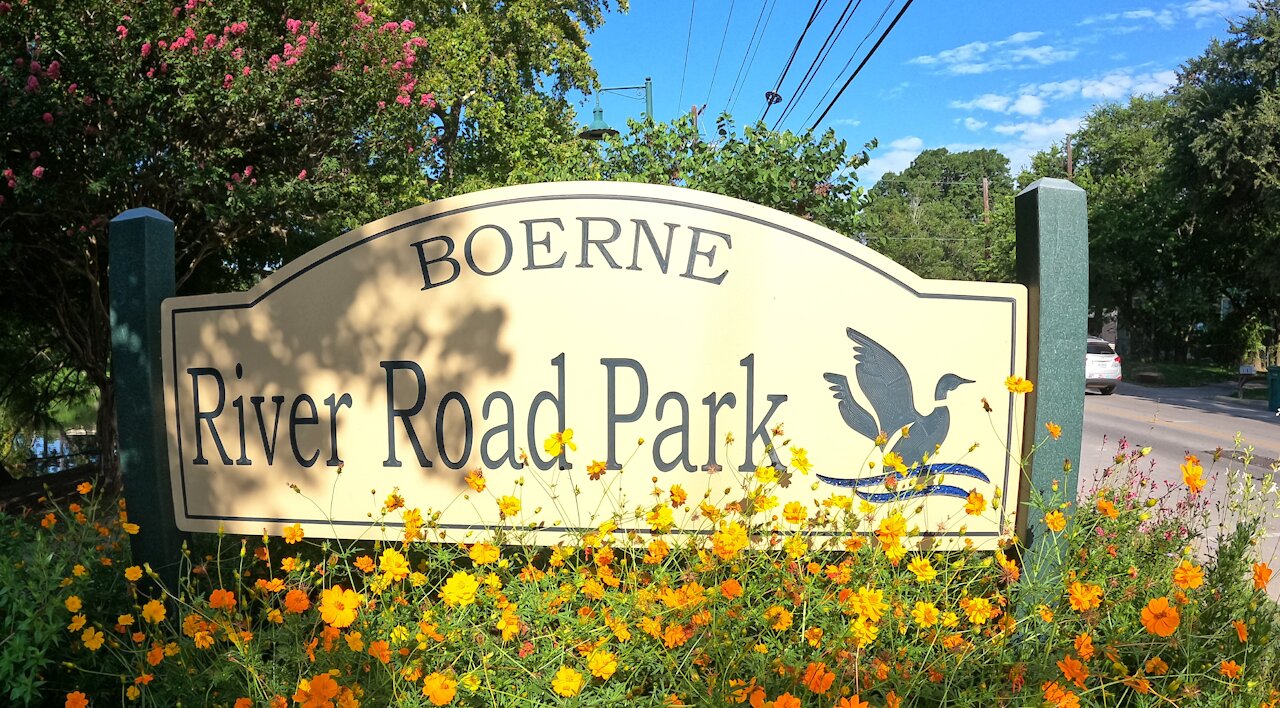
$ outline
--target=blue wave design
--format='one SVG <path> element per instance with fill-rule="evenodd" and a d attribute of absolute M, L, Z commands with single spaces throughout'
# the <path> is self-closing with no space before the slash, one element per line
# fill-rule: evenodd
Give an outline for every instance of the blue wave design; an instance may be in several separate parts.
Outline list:
<path fill-rule="evenodd" d="M 945 484 L 932 484 L 921 487 L 913 486 L 896 491 L 882 492 L 865 492 L 858 488 L 883 485 L 890 476 L 896 476 L 903 480 L 924 475 L 950 475 L 968 477 L 990 484 L 990 479 L 981 471 L 971 466 L 958 463 L 938 463 L 919 466 L 902 473 L 887 473 L 858 478 L 835 478 L 820 474 L 816 475 L 820 481 L 833 486 L 852 488 L 857 496 L 872 503 L 881 503 L 927 496 L 942 496 L 960 498 L 967 498 L 969 492 L 957 486 Z"/>

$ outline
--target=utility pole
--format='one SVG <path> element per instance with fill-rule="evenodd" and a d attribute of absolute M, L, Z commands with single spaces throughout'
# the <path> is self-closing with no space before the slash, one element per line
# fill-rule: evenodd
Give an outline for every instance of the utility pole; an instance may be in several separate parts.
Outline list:
<path fill-rule="evenodd" d="M 1067 133 L 1065 142 L 1066 162 L 1066 175 L 1068 180 L 1073 180 L 1073 166 L 1072 135 Z"/>
<path fill-rule="evenodd" d="M 990 211 L 989 188 L 989 178 L 984 176 L 982 180 L 982 196 L 983 204 L 984 224 L 990 224 Z"/>

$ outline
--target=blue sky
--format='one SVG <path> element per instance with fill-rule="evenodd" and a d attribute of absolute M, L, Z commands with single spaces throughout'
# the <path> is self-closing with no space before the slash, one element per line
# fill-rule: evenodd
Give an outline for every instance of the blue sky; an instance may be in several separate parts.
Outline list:
<path fill-rule="evenodd" d="M 880 140 L 871 163 L 859 171 L 859 182 L 868 187 L 886 171 L 902 171 L 921 150 L 944 146 L 953 150 L 997 148 L 1010 158 L 1015 174 L 1031 154 L 1063 139 L 1096 104 L 1126 100 L 1129 95 L 1162 92 L 1174 82 L 1180 64 L 1203 51 L 1212 37 L 1226 38 L 1227 19 L 1248 13 L 1247 0 L 1021 2 L 982 0 L 916 0 L 818 128 L 832 128 L 855 149 L 873 137 Z M 773 88 L 814 6 L 809 0 L 633 0 L 629 14 L 613 13 L 591 38 L 591 54 L 604 87 L 640 85 L 646 76 L 654 77 L 655 118 L 666 121 L 703 103 L 709 120 L 728 108 L 740 125 L 758 120 L 765 107 L 764 92 Z M 800 132 L 811 125 L 841 84 L 896 15 L 904 0 L 862 0 L 838 41 L 780 127 Z M 784 102 L 772 107 L 766 117 L 771 127 L 796 96 L 796 88 L 846 5 L 846 0 L 826 0 L 800 47 L 780 91 Z M 616 127 L 643 114 L 642 92 L 607 92 L 601 95 L 607 121 Z M 584 122 L 591 118 L 591 99 L 584 99 L 578 111 Z M 748 48 L 755 26 L 768 26 L 758 34 L 753 59 Z M 878 29 L 871 28 L 889 6 Z"/>

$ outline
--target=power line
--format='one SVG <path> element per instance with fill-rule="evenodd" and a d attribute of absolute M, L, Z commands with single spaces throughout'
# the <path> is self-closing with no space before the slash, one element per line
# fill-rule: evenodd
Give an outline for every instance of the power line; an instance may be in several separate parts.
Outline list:
<path fill-rule="evenodd" d="M 682 69 L 682 76 L 677 107 L 677 113 L 682 112 L 683 98 L 683 94 L 687 72 L 689 53 L 691 43 L 692 29 L 696 4 L 696 0 L 692 0 L 690 13 L 689 24 L 686 42 L 686 47 L 684 59 L 684 65 Z"/>
<path fill-rule="evenodd" d="M 761 121 L 766 117 L 769 110 L 775 102 L 769 94 L 776 96 L 777 92 L 780 88 L 806 35 L 826 1 L 827 0 L 817 0 L 810 17 L 796 42 L 786 63 L 777 81 L 774 89 L 766 94 L 766 106 L 760 118 Z"/>
<path fill-rule="evenodd" d="M 911 5 L 914 0 L 906 0 L 903 6 L 888 27 L 855 70 L 810 129 L 810 131 L 815 130 L 818 124 L 822 122 L 837 102 L 843 93 L 857 76 L 894 28 L 906 11 Z"/>
<path fill-rule="evenodd" d="M 876 20 L 850 55 L 844 66 L 837 73 L 822 96 L 806 117 L 803 123 L 808 123 L 820 106 L 827 100 L 839 79 L 848 70 L 871 35 L 878 29 L 896 0 L 888 0 L 888 1 Z"/>
<path fill-rule="evenodd" d="M 809 66 L 783 112 L 773 126 L 773 130 L 777 130 L 782 123 L 792 113 L 811 84 L 819 69 L 831 52 L 861 4 L 861 0 L 848 0 L 840 16 L 833 25 L 822 45 Z"/>
<path fill-rule="evenodd" d="M 704 105 L 708 103 L 717 78 L 718 70 L 722 54 L 729 29 L 735 3 L 735 0 L 731 0 L 728 12 L 726 18 L 724 32 L 722 36 L 722 40 L 718 51 L 709 87 L 704 101 Z"/>
<path fill-rule="evenodd" d="M 747 51 L 744 55 L 745 67 L 740 63 L 738 74 L 735 78 L 734 85 L 731 91 L 725 112 L 732 113 L 735 107 L 739 93 L 749 75 L 760 46 L 763 42 L 764 35 L 767 31 L 777 0 L 765 0 L 761 7 L 761 14 L 764 18 L 764 24 L 760 32 L 760 41 L 755 41 L 757 31 L 753 29 L 752 39 L 748 43 Z M 758 17 L 756 26 L 760 29 L 760 17 Z M 766 6 L 768 6 L 768 13 L 764 15 Z M 753 51 L 752 47 L 752 41 L 756 43 Z M 743 79 L 741 86 L 739 82 L 739 78 Z"/>

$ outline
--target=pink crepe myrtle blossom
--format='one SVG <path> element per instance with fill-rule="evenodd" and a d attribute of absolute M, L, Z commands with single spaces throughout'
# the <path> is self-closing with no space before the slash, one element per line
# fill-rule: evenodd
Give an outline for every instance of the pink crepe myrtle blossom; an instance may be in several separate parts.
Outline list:
<path fill-rule="evenodd" d="M 307 171 L 308 170 L 304 169 L 299 172 L 298 176 L 298 180 L 306 180 L 307 176 Z"/>
<path fill-rule="evenodd" d="M 52 124 L 54 121 L 54 116 L 49 112 L 45 112 L 42 116 L 43 122 L 47 124 Z"/>
<path fill-rule="evenodd" d="M 152 46 L 150 42 L 145 42 L 141 48 L 141 56 L 145 58 L 149 56 L 151 52 Z"/>
<path fill-rule="evenodd" d="M 37 180 L 43 179 L 46 170 L 44 166 L 38 166 L 32 170 L 32 177 Z"/>

